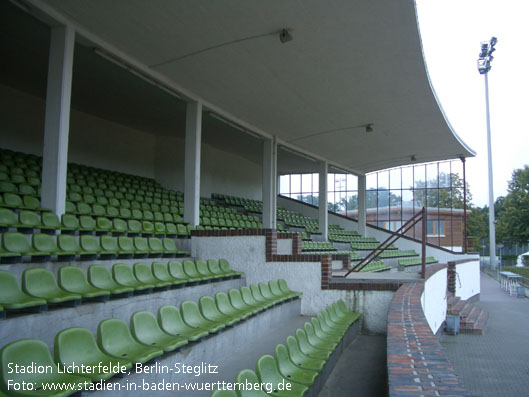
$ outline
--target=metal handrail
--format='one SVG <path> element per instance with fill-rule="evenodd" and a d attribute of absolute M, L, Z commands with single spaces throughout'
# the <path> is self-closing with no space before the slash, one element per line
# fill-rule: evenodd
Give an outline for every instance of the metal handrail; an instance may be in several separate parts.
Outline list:
<path fill-rule="evenodd" d="M 419 222 L 422 222 L 422 245 L 421 256 L 422 254 L 421 272 L 422 278 L 425 278 L 426 245 L 426 210 L 424 206 L 419 213 L 417 213 L 398 229 L 392 233 L 389 237 L 366 256 L 359 263 L 349 270 L 346 274 L 341 277 L 346 278 L 351 272 L 359 272 L 369 264 L 379 257 L 390 245 L 394 243 Z"/>

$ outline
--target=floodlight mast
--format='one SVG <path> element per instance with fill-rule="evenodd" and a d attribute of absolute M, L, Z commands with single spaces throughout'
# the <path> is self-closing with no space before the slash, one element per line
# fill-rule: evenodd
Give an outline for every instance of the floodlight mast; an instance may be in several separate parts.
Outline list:
<path fill-rule="evenodd" d="M 484 75 L 485 87 L 486 113 L 487 135 L 488 162 L 489 196 L 489 249 L 490 265 L 497 268 L 496 251 L 495 224 L 494 204 L 493 185 L 491 138 L 489 103 L 488 80 L 488 73 L 491 69 L 491 63 L 494 57 L 491 55 L 495 50 L 494 46 L 497 42 L 497 37 L 492 37 L 490 41 L 481 43 L 481 51 L 477 63 L 479 73 Z"/>

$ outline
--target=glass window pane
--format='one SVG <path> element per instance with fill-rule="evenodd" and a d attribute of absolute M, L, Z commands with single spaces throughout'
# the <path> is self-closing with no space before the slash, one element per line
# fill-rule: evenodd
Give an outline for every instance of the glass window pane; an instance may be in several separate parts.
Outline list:
<path fill-rule="evenodd" d="M 350 191 L 358 190 L 358 177 L 354 175 L 350 174 L 347 174 L 347 190 Z"/>
<path fill-rule="evenodd" d="M 312 192 L 312 174 L 303 174 L 301 184 L 302 192 L 306 192 L 308 193 Z"/>
<path fill-rule="evenodd" d="M 377 187 L 377 178 L 376 173 L 366 174 L 366 190 L 376 189 Z"/>
<path fill-rule="evenodd" d="M 419 166 L 414 166 L 414 185 L 416 189 L 421 189 L 426 187 L 425 180 L 425 174 L 426 168 L 425 170 L 425 165 L 417 165 Z"/>
<path fill-rule="evenodd" d="M 327 178 L 327 182 L 328 188 L 327 186 L 328 192 L 333 192 L 335 191 L 334 186 L 335 174 L 328 174 Z"/>
<path fill-rule="evenodd" d="M 394 169 L 390 171 L 390 188 L 393 189 L 400 189 L 401 187 L 401 170 L 399 167 L 398 169 Z"/>
<path fill-rule="evenodd" d="M 433 164 L 428 164 L 427 167 L 427 187 L 430 188 L 437 188 L 438 186 L 438 167 L 437 163 Z"/>
<path fill-rule="evenodd" d="M 282 194 L 286 195 L 290 193 L 290 187 L 289 189 L 290 179 L 290 175 L 281 175 L 280 178 L 280 194 Z"/>
<path fill-rule="evenodd" d="M 301 175 L 299 174 L 292 174 L 291 177 L 291 193 L 300 193 L 301 191 Z"/>
<path fill-rule="evenodd" d="M 366 193 L 366 208 L 376 208 L 377 204 L 377 194 L 376 190 L 368 190 Z"/>
<path fill-rule="evenodd" d="M 357 211 L 358 209 L 358 195 L 356 191 L 352 192 L 350 190 L 347 194 L 346 199 L 347 197 L 347 210 L 350 211 Z"/>
<path fill-rule="evenodd" d="M 453 174 L 457 174 L 461 179 L 463 176 L 463 169 L 461 160 L 455 160 L 451 162 L 451 173 Z"/>
<path fill-rule="evenodd" d="M 452 203 L 451 190 L 449 189 L 439 189 L 439 207 L 442 208 L 450 209 L 452 207 Z"/>
<path fill-rule="evenodd" d="M 312 184 L 313 188 L 312 191 L 316 196 L 319 191 L 319 174 L 317 173 L 313 173 L 312 176 Z"/>
<path fill-rule="evenodd" d="M 344 174 L 335 174 L 335 191 L 345 191 L 346 189 L 346 175 Z"/>
<path fill-rule="evenodd" d="M 413 167 L 409 166 L 411 167 L 404 167 L 402 170 L 402 188 L 405 189 L 410 189 L 414 187 L 413 176 Z"/>
<path fill-rule="evenodd" d="M 383 189 L 382 189 L 378 191 L 378 207 L 380 208 L 389 206 L 389 190 Z"/>
<path fill-rule="evenodd" d="M 451 174 L 450 166 L 450 162 L 443 162 L 439 164 L 439 187 L 450 187 L 450 172 Z"/>
<path fill-rule="evenodd" d="M 380 171 L 382 172 L 378 172 L 378 189 L 389 189 L 389 171 Z"/>

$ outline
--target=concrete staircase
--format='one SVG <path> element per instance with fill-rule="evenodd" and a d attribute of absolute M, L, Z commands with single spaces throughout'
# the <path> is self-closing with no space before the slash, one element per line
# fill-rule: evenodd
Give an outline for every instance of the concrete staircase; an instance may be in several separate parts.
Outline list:
<path fill-rule="evenodd" d="M 470 334 L 483 334 L 488 318 L 488 313 L 482 310 L 480 307 L 476 306 L 469 302 L 461 300 L 459 297 L 452 297 L 448 299 L 447 315 L 459 315 L 460 319 L 460 332 Z"/>

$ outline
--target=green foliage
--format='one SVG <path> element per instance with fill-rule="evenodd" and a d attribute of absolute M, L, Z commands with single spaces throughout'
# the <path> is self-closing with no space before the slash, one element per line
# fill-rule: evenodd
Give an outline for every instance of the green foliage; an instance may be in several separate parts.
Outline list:
<path fill-rule="evenodd" d="M 421 206 L 431 207 L 450 208 L 463 209 L 464 205 L 464 186 L 463 181 L 456 172 L 448 174 L 441 172 L 438 180 L 434 179 L 426 181 L 416 181 L 415 186 L 414 198 L 416 207 L 423 207 Z M 470 204 L 472 197 L 469 188 L 468 181 L 466 184 L 466 190 L 467 208 Z"/>
<path fill-rule="evenodd" d="M 496 218 L 498 222 L 496 230 L 498 240 L 507 243 L 524 243 L 529 241 L 529 166 L 525 165 L 524 168 L 514 170 L 509 184 L 507 196 L 499 202 L 500 208 L 495 207 L 496 213 Z"/>
<path fill-rule="evenodd" d="M 483 208 L 475 207 L 471 206 L 470 210 L 467 217 L 467 236 L 474 237 L 480 239 L 487 238 L 488 234 L 488 208 Z"/>

